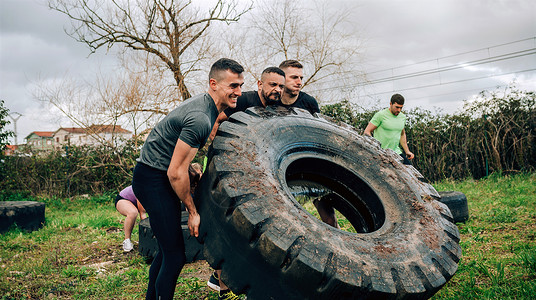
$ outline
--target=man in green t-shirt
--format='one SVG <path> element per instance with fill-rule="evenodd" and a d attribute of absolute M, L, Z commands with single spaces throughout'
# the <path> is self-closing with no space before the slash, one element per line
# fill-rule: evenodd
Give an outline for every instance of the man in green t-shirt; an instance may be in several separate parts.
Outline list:
<path fill-rule="evenodd" d="M 401 111 L 404 104 L 404 97 L 399 94 L 394 94 L 391 99 L 389 108 L 384 109 L 376 113 L 370 121 L 365 130 L 364 135 L 373 136 L 380 142 L 383 149 L 392 149 L 403 158 L 403 163 L 411 165 L 410 160 L 414 158 L 414 154 L 408 148 L 405 130 L 405 126 L 406 116 Z"/>

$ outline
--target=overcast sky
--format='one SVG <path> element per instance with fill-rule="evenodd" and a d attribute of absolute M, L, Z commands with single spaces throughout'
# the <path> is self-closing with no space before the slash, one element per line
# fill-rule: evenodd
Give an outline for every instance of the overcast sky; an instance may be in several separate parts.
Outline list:
<path fill-rule="evenodd" d="M 341 6 L 351 11 L 355 32 L 366 41 L 364 45 L 363 69 L 370 83 L 381 82 L 376 84 L 365 84 L 355 87 L 355 100 L 361 104 L 382 99 L 386 106 L 392 93 L 399 92 L 405 96 L 407 108 L 416 107 L 453 113 L 462 108 L 463 100 L 470 99 L 482 90 L 491 90 L 496 86 L 504 86 L 515 79 L 519 88 L 536 91 L 536 0 L 415 0 L 411 1 L 377 0 L 338 0 L 329 2 Z M 33 131 L 53 131 L 62 126 L 74 126 L 53 109 L 33 98 L 34 84 L 39 81 L 70 76 L 89 78 L 98 71 L 113 70 L 116 65 L 115 57 L 102 51 L 90 56 L 88 49 L 65 34 L 64 29 L 69 26 L 68 20 L 62 15 L 47 8 L 45 0 L 0 0 L 0 97 L 15 118 L 15 112 L 22 114 L 17 123 L 18 142 L 22 143 L 27 135 Z M 483 64 L 470 63 L 477 61 L 487 62 Z M 405 79 L 391 80 L 393 76 Z M 13 123 L 7 127 L 13 131 Z M 428 75 L 422 77 L 420 71 Z"/>

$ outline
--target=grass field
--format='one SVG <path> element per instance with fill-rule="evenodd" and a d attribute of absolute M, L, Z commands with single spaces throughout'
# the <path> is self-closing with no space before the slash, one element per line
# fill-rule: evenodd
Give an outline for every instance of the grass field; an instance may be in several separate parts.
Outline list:
<path fill-rule="evenodd" d="M 30 233 L 22 232 L 16 228 L 0 236 L 0 298 L 7 299 L 139 299 L 144 297 L 148 275 L 148 266 L 143 258 L 137 252 L 123 253 L 121 243 L 123 239 L 122 226 L 123 217 L 113 209 L 112 199 L 110 195 L 95 197 L 80 197 L 73 199 L 37 199 L 46 202 L 46 224 L 42 229 Z M 447 181 L 434 184 L 437 190 L 456 190 L 465 193 L 469 202 L 470 219 L 464 224 L 459 224 L 463 254 L 457 274 L 432 299 L 536 299 L 536 174 L 520 174 L 513 176 L 492 176 L 484 180 Z M 204 285 L 211 271 L 205 261 L 186 265 L 177 284 L 175 299 L 217 299 L 216 294 Z M 137 225 L 132 239 L 137 240 Z"/>
<path fill-rule="evenodd" d="M 433 299 L 536 299 L 536 174 L 522 174 L 515 176 L 492 176 L 485 180 L 476 181 L 468 180 L 461 182 L 442 182 L 434 185 L 437 190 L 456 190 L 464 192 L 468 199 L 470 218 L 465 224 L 458 224 L 461 235 L 462 256 L 457 273 L 449 283 L 436 295 Z"/>

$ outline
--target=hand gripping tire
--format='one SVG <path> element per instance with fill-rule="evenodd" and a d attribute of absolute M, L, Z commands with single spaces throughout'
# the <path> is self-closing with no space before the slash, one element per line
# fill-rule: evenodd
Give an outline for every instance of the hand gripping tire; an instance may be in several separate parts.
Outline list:
<path fill-rule="evenodd" d="M 249 299 L 425 299 L 437 292 L 456 272 L 461 253 L 458 230 L 447 207 L 437 200 L 438 194 L 413 167 L 401 164 L 393 151 L 382 150 L 376 140 L 356 134 L 353 130 L 336 125 L 317 115 L 312 116 L 303 109 L 270 108 L 249 108 L 246 112 L 234 114 L 221 125 L 208 154 L 209 163 L 194 197 L 201 216 L 200 237 L 204 242 L 204 256 L 211 266 L 222 270 L 222 280 L 236 293 L 246 293 Z M 351 233 L 328 226 L 309 214 L 292 196 L 293 190 L 298 185 L 314 187 L 319 190 L 328 190 L 335 207 L 349 220 L 358 233 Z"/>

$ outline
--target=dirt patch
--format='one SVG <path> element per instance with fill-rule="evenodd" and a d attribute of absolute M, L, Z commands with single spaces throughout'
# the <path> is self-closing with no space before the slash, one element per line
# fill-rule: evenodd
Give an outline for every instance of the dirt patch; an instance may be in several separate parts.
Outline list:
<path fill-rule="evenodd" d="M 441 229 L 437 225 L 435 221 L 429 214 L 425 213 L 421 218 L 419 222 L 422 226 L 421 231 L 423 233 L 424 241 L 430 249 L 437 249 L 440 247 L 439 242 L 439 238 L 438 231 Z"/>
<path fill-rule="evenodd" d="M 208 280 L 211 275 L 213 271 L 213 270 L 205 260 L 200 260 L 190 263 L 186 264 L 183 268 L 181 273 L 180 276 L 184 278 L 198 278 L 204 280 Z"/>
<path fill-rule="evenodd" d="M 114 233 L 121 232 L 122 229 L 114 226 L 112 226 L 110 227 L 105 229 L 107 233 Z"/>
<path fill-rule="evenodd" d="M 411 205 L 416 211 L 420 211 L 424 210 L 425 207 L 423 203 L 416 201 L 414 202 L 412 202 Z"/>

